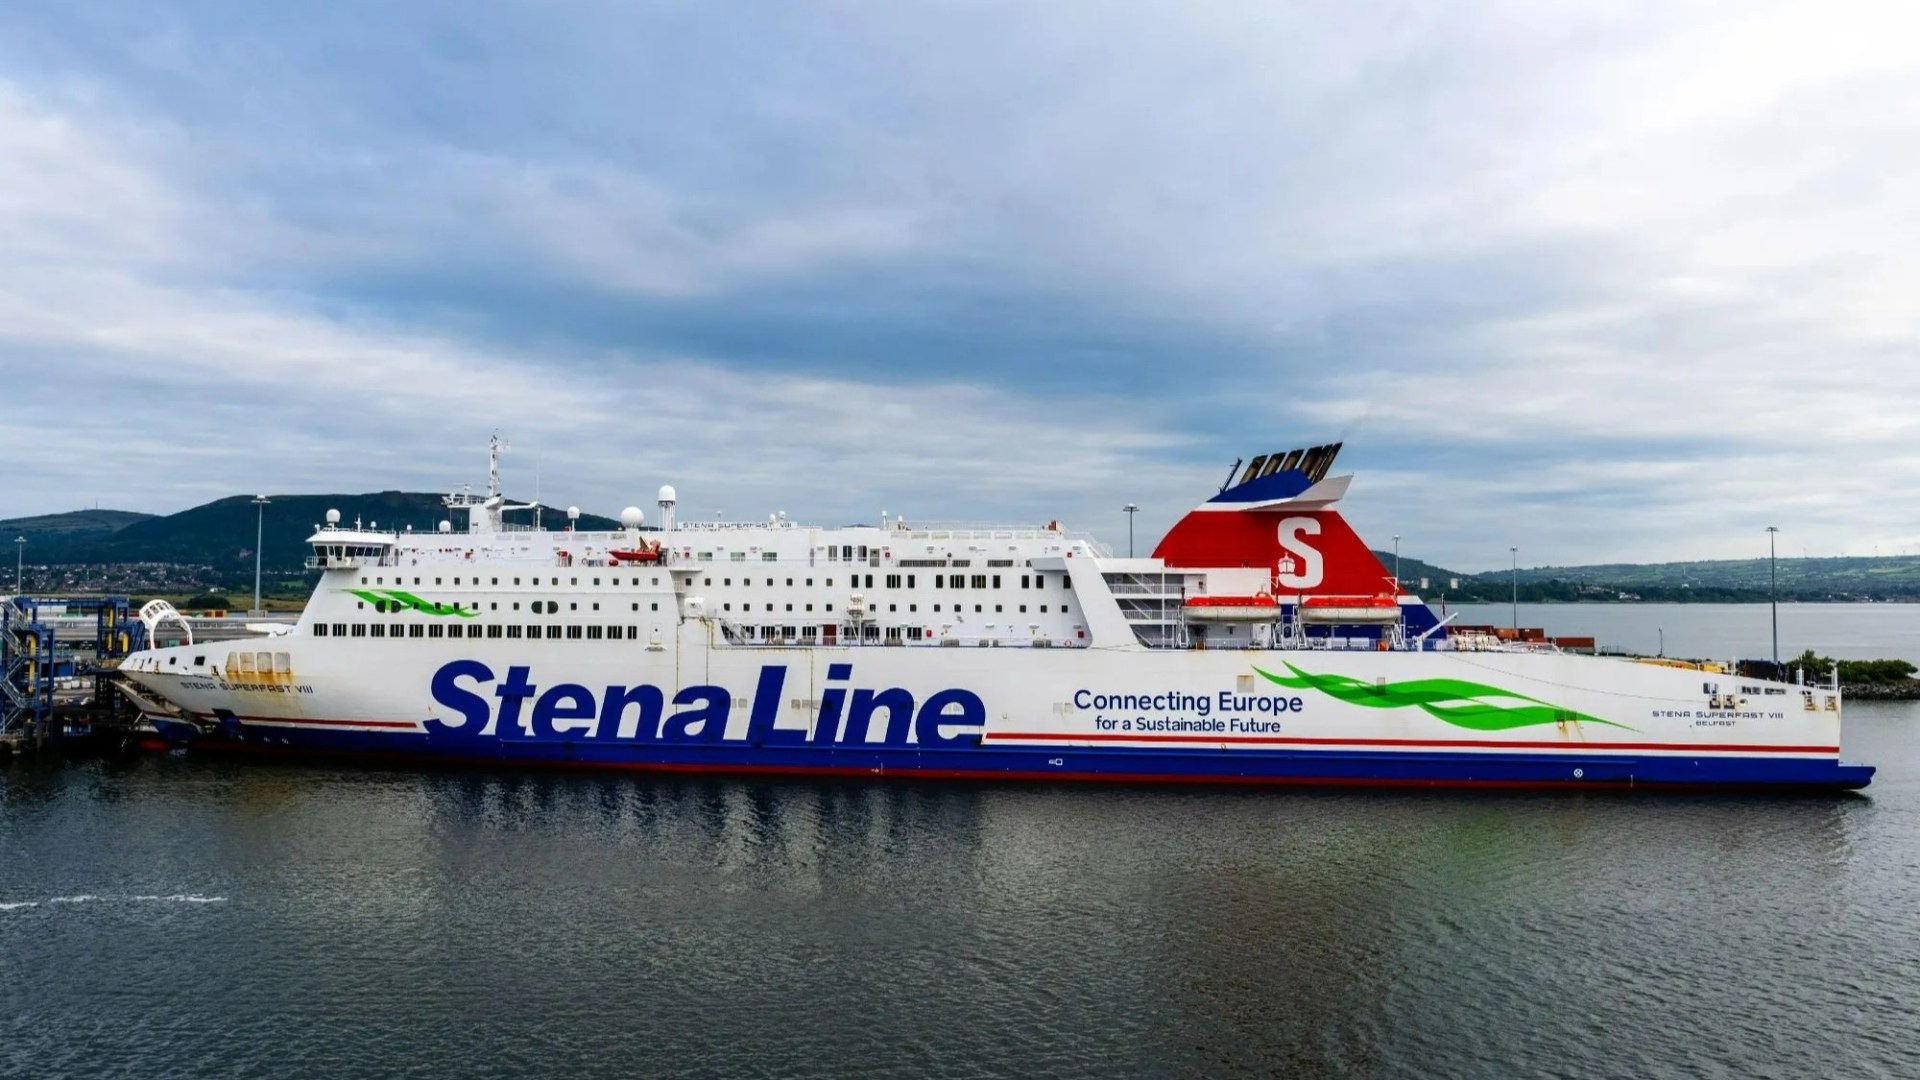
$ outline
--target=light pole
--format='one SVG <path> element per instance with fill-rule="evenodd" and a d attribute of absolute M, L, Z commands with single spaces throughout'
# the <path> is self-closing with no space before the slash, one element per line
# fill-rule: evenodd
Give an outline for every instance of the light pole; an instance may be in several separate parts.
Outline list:
<path fill-rule="evenodd" d="M 1400 541 L 1402 537 L 1398 534 L 1393 534 L 1394 549 L 1394 559 L 1393 580 L 1397 597 L 1400 592 Z"/>
<path fill-rule="evenodd" d="M 16 595 L 23 594 L 23 555 L 26 538 L 22 535 L 16 537 L 17 554 L 16 561 Z"/>
<path fill-rule="evenodd" d="M 1778 633 L 1776 556 L 1775 558 L 1777 527 L 1769 526 L 1765 528 L 1769 537 L 1770 602 L 1772 621 L 1772 659 L 1777 677 L 1779 661 Z"/>
<path fill-rule="evenodd" d="M 1658 656 L 1664 658 L 1664 628 L 1656 628 L 1659 635 L 1659 645 Z"/>
<path fill-rule="evenodd" d="M 1134 515 L 1140 510 L 1136 504 L 1130 502 L 1123 507 L 1123 511 L 1128 515 L 1129 545 L 1129 558 L 1134 558 Z"/>
<path fill-rule="evenodd" d="M 257 510 L 256 551 L 256 569 L 253 607 L 249 614 L 257 616 L 261 614 L 261 579 L 264 508 L 271 501 L 263 494 L 258 494 L 252 501 Z"/>
<path fill-rule="evenodd" d="M 1517 635 L 1518 628 L 1517 609 L 1517 546 L 1511 546 L 1510 551 L 1512 558 L 1512 624 Z"/>

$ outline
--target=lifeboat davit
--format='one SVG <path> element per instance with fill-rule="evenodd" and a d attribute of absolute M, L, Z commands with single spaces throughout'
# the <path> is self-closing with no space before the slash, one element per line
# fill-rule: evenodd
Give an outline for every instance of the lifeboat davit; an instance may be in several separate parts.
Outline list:
<path fill-rule="evenodd" d="M 1279 617 L 1279 605 L 1273 596 L 1264 593 L 1251 596 L 1201 596 L 1188 598 L 1183 604 L 1183 611 L 1187 619 L 1197 621 L 1222 622 L 1273 622 Z"/>
<path fill-rule="evenodd" d="M 1385 595 L 1377 595 L 1370 597 L 1346 596 L 1317 596 L 1304 599 L 1299 606 L 1298 618 L 1304 623 L 1346 625 L 1372 625 L 1397 623 L 1401 617 L 1400 605 L 1396 597 Z"/>

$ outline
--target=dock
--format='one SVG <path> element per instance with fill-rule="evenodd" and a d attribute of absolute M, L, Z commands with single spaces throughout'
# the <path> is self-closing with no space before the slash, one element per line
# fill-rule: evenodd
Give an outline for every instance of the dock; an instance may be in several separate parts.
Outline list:
<path fill-rule="evenodd" d="M 44 597 L 22 595 L 0 599 L 0 757 L 58 749 L 95 751 L 129 746 L 137 737 L 139 713 L 122 691 L 116 674 L 120 659 L 146 646 L 146 629 L 124 596 Z"/>

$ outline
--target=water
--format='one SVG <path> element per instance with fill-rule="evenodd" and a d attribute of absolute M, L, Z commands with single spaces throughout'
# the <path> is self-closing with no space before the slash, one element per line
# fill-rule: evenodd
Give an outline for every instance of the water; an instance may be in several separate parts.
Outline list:
<path fill-rule="evenodd" d="M 1911 1002 L 1920 1001 L 1920 705 L 1850 704 L 1847 755 L 1882 766 L 1866 797 L 1812 798 L 1312 792 L 788 782 L 275 766 L 158 755 L 132 763 L 0 769 L 0 1076 L 774 1076 L 789 1077 L 1204 1076 L 1914 1077 L 1920 1073 Z"/>
<path fill-rule="evenodd" d="M 1770 607 L 1766 604 L 1520 604 L 1519 625 L 1545 628 L 1549 633 L 1596 637 L 1599 645 L 1654 655 L 1663 645 L 1667 656 L 1719 659 L 1765 659 L 1773 652 Z M 1780 659 L 1789 660 L 1810 647 L 1820 655 L 1848 659 L 1900 658 L 1920 665 L 1920 604 L 1779 604 Z M 1505 604 L 1451 604 L 1446 611 L 1458 613 L 1456 624 L 1512 625 L 1512 606 Z"/>

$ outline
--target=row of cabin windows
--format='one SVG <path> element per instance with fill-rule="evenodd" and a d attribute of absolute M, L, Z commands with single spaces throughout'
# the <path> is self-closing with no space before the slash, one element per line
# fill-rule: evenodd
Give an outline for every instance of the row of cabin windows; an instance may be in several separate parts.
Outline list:
<path fill-rule="evenodd" d="M 1002 587 L 1002 575 L 955 575 L 934 575 L 933 584 L 935 588 L 954 588 L 997 589 Z M 916 588 L 917 576 L 912 574 L 887 574 L 882 577 L 886 588 Z M 875 588 L 875 574 L 855 574 L 850 576 L 849 588 Z M 1021 575 L 1021 589 L 1045 588 L 1044 575 Z M 734 578 L 722 577 L 722 587 L 733 587 Z M 739 579 L 741 586 L 751 587 L 753 578 L 743 577 Z M 1063 589 L 1071 589 L 1070 581 L 1064 574 L 1060 580 Z M 824 578 L 824 587 L 832 588 L 834 583 L 833 578 Z M 789 577 L 785 579 L 785 586 L 793 587 L 797 579 Z M 766 585 L 773 588 L 776 584 L 776 578 L 765 578 Z M 714 579 L 708 577 L 703 579 L 704 586 L 711 587 Z M 804 583 L 808 588 L 814 585 L 814 578 L 805 578 Z"/>
<path fill-rule="evenodd" d="M 400 613 L 415 609 L 413 605 L 397 601 L 379 600 L 373 602 L 373 609 L 381 613 Z M 476 612 L 480 610 L 480 602 L 476 601 L 468 608 L 457 603 L 433 604 L 430 611 L 437 614 L 456 613 L 465 611 Z M 533 614 L 557 614 L 560 608 L 557 601 L 530 601 L 527 610 Z M 520 602 L 510 602 L 511 611 L 520 611 L 522 606 Z M 569 602 L 568 611 L 579 611 L 579 602 Z M 488 610 L 500 610 L 500 602 L 489 602 Z M 659 602 L 649 602 L 649 610 L 659 611 Z M 599 602 L 591 602 L 590 609 L 594 611 L 602 610 Z M 367 606 L 367 601 L 357 601 L 357 607 L 364 610 Z M 641 610 L 637 601 L 630 604 L 633 611 Z"/>
<path fill-rule="evenodd" d="M 609 579 L 612 584 L 617 585 L 624 581 L 636 586 L 640 584 L 639 577 L 627 578 L 614 577 Z M 647 583 L 656 588 L 660 583 L 659 576 L 652 576 Z M 580 577 L 569 577 L 569 585 L 578 586 L 582 583 Z M 602 577 L 594 577 L 590 579 L 592 586 L 602 586 Z M 376 585 L 385 585 L 384 577 L 376 576 L 372 583 Z M 493 586 L 498 586 L 502 583 L 500 577 L 492 577 L 489 582 Z M 557 586 L 561 583 L 558 576 L 548 579 L 551 586 Z M 451 583 L 456 586 L 463 584 L 463 577 L 455 576 Z M 481 584 L 481 579 L 476 576 L 466 583 L 477 586 Z M 417 576 L 412 578 L 412 585 L 423 585 L 423 579 Z M 436 586 L 443 585 L 443 577 L 435 577 L 431 583 Z M 404 577 L 396 576 L 395 585 L 403 585 L 407 583 Z M 522 585 L 522 578 L 516 577 L 511 579 L 513 586 Z M 537 587 L 541 579 L 533 576 L 530 584 Z M 367 576 L 361 576 L 360 584 L 365 585 L 369 583 Z"/>
<path fill-rule="evenodd" d="M 640 627 L 629 625 L 531 625 L 490 623 L 485 625 L 473 624 L 444 624 L 316 623 L 312 628 L 314 637 L 395 638 L 544 639 L 553 640 L 638 640 Z"/>
<path fill-rule="evenodd" d="M 755 608 L 749 603 L 741 603 L 739 611 L 750 614 Z M 953 604 L 950 609 L 956 613 L 962 613 L 966 606 L 962 604 Z M 723 602 L 723 611 L 731 612 L 735 610 L 733 602 Z M 917 613 L 918 603 L 908 603 L 907 607 L 908 613 Z M 971 609 L 976 613 L 984 613 L 984 604 L 974 604 Z M 993 613 L 1004 613 L 1004 604 L 994 604 Z M 888 613 L 898 612 L 899 604 L 887 604 Z M 765 603 L 764 611 L 771 612 L 777 610 L 774 603 Z M 943 610 L 942 604 L 936 603 L 932 605 L 932 612 L 939 613 Z M 786 603 L 783 608 L 787 612 L 795 611 L 794 603 Z M 1038 605 L 1039 613 L 1049 613 L 1049 605 Z M 1017 612 L 1024 614 L 1028 612 L 1028 605 L 1020 604 Z M 1062 604 L 1059 608 L 1062 614 L 1069 613 L 1069 605 Z M 804 611 L 813 612 L 814 604 L 804 604 Z M 824 604 L 824 610 L 831 613 L 834 609 L 833 604 Z"/>

